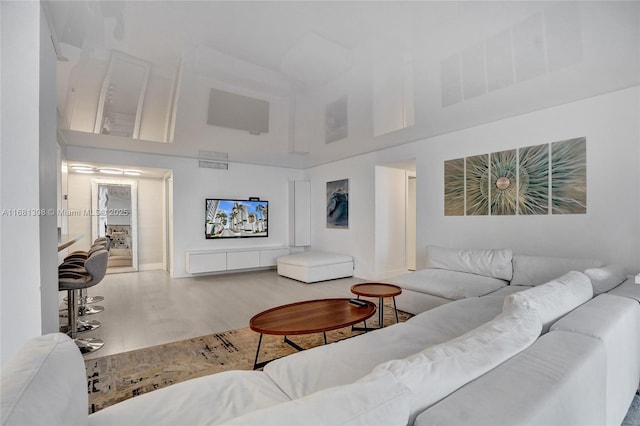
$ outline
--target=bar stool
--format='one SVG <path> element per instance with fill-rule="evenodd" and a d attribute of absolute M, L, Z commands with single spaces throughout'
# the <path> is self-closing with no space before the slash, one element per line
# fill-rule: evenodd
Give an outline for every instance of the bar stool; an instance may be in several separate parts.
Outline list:
<path fill-rule="evenodd" d="M 59 291 L 67 291 L 68 307 L 68 328 L 67 333 L 75 342 L 79 348 L 82 354 L 90 353 L 101 348 L 104 344 L 103 339 L 89 338 L 78 338 L 76 334 L 96 328 L 99 324 L 93 328 L 87 327 L 86 323 L 91 323 L 91 321 L 79 321 L 77 317 L 76 300 L 77 291 L 81 289 L 90 287 L 99 283 L 105 277 L 108 258 L 108 251 L 103 249 L 91 253 L 84 263 L 83 271 L 79 271 L 63 270 L 59 271 Z"/>
<path fill-rule="evenodd" d="M 83 261 L 87 259 L 89 252 L 94 247 L 99 245 L 104 247 L 107 250 L 109 250 L 111 241 L 108 237 L 99 237 L 92 243 L 92 247 L 87 251 L 78 250 L 71 253 L 67 255 L 64 259 L 65 263 L 67 261 L 75 260 L 73 259 L 83 260 Z"/>
<path fill-rule="evenodd" d="M 94 241 L 89 251 L 77 251 L 73 252 L 66 257 L 63 264 L 73 264 L 81 267 L 91 252 L 95 251 L 101 248 L 103 248 L 109 251 L 111 246 L 111 239 L 107 237 L 100 237 Z M 81 316 L 94 314 L 102 312 L 104 308 L 100 306 L 92 307 L 87 307 L 87 305 L 103 301 L 105 297 L 101 296 L 88 296 L 86 293 L 86 289 L 81 289 L 78 301 L 80 308 L 80 314 Z M 72 268 L 72 266 L 67 266 L 67 268 Z"/>
<path fill-rule="evenodd" d="M 85 252 L 77 251 L 74 255 L 70 255 L 65 258 L 65 262 L 58 266 L 59 272 L 71 272 L 84 273 L 86 272 L 84 267 L 87 257 L 100 250 L 105 250 L 108 244 L 104 239 L 97 239 L 90 249 Z M 100 306 L 96 306 L 88 307 L 84 302 L 84 298 L 85 288 L 80 288 L 80 297 L 76 297 L 76 301 L 78 308 L 78 316 L 82 317 L 88 315 L 100 313 L 104 311 L 104 307 Z M 84 331 L 89 331 L 100 326 L 100 321 L 96 321 L 78 320 L 79 324 L 87 330 Z M 68 308 L 65 313 L 61 314 L 62 317 L 67 316 Z M 105 298 L 99 296 L 101 301 Z M 68 302 L 68 298 L 64 298 Z"/>
<path fill-rule="evenodd" d="M 108 243 L 104 241 L 99 241 L 102 239 L 97 239 L 96 241 L 88 251 L 77 251 L 66 257 L 63 263 L 58 267 L 59 271 L 80 272 L 84 272 L 84 264 L 89 256 L 93 253 L 100 250 L 104 250 L 108 247 Z M 83 316 L 96 314 L 104 311 L 104 307 L 100 306 L 94 306 L 88 307 L 86 292 L 86 289 L 81 289 L 79 297 L 77 298 L 78 310 L 78 315 Z M 97 296 L 89 303 L 94 303 L 105 299 L 101 296 Z M 65 316 L 63 313 L 61 316 Z"/>

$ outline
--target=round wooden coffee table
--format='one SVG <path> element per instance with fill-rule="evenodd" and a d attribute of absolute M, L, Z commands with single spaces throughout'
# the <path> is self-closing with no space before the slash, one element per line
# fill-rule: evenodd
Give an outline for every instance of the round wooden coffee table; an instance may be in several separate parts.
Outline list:
<path fill-rule="evenodd" d="M 398 316 L 395 299 L 396 296 L 402 293 L 402 289 L 395 285 L 383 283 L 362 283 L 360 284 L 356 284 L 351 287 L 351 292 L 355 294 L 359 297 L 361 296 L 370 297 L 378 297 L 378 304 L 379 328 L 382 328 L 384 324 L 384 319 L 383 310 L 384 306 L 383 302 L 383 298 L 388 297 L 392 297 L 393 301 L 396 320 L 398 324 Z M 365 327 L 354 328 L 352 329 L 359 331 L 367 331 L 373 329 L 366 327 L 366 322 L 365 323 Z"/>
<path fill-rule="evenodd" d="M 263 334 L 276 335 L 283 335 L 285 342 L 298 350 L 305 350 L 286 337 L 290 335 L 298 335 L 322 332 L 324 337 L 324 341 L 326 345 L 326 331 L 347 327 L 365 320 L 373 316 L 376 311 L 376 305 L 368 300 L 365 306 L 353 306 L 348 298 L 336 298 L 332 299 L 323 299 L 304 301 L 275 307 L 259 313 L 250 319 L 250 328 L 260 334 L 254 365 L 254 370 L 263 366 L 270 361 L 257 363 Z"/>

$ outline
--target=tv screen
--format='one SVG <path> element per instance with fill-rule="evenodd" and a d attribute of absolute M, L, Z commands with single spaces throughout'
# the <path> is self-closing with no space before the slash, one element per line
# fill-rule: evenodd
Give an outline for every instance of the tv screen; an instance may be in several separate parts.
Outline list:
<path fill-rule="evenodd" d="M 205 232 L 206 239 L 238 238 L 249 237 L 268 237 L 268 201 L 241 200 L 227 199 L 206 199 Z"/>

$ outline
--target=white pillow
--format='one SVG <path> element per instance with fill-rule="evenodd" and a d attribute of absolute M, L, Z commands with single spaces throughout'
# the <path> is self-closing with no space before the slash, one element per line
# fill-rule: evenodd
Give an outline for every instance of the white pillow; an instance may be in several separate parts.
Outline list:
<path fill-rule="evenodd" d="M 364 426 L 381 425 L 406 425 L 408 421 L 410 408 L 410 393 L 407 388 L 389 377 L 382 377 L 376 380 L 360 381 L 346 385 L 329 388 L 301 398 L 252 412 L 233 419 L 225 424 L 230 425 L 264 426 L 299 425 L 311 426 L 316 425 L 360 425 Z"/>
<path fill-rule="evenodd" d="M 409 424 L 413 424 L 415 417 L 429 407 L 469 382 L 482 375 L 531 345 L 539 336 L 542 326 L 539 316 L 535 310 L 525 306 L 520 306 L 503 313 L 492 320 L 461 336 L 441 344 L 432 346 L 418 353 L 404 359 L 391 361 L 378 365 L 369 375 L 360 380 L 370 380 L 390 376 L 409 388 L 412 394 L 411 411 Z"/>
<path fill-rule="evenodd" d="M 54 333 L 31 339 L 19 350 L 15 357 L 2 367 L 1 392 L 1 424 L 5 426 L 14 425 L 18 426 L 55 425 L 88 425 L 88 401 L 86 372 L 83 358 L 74 341 L 64 334 Z"/>
<path fill-rule="evenodd" d="M 511 280 L 513 271 L 512 262 L 512 251 L 509 249 L 483 249 L 463 250 L 439 247 L 435 246 L 427 246 L 427 268 L 445 269 L 475 274 L 507 280 Z"/>
<path fill-rule="evenodd" d="M 608 291 L 618 286 L 627 279 L 626 269 L 621 265 L 613 264 L 597 268 L 590 268 L 585 270 L 584 273 L 590 278 L 593 288 L 594 297 L 595 296 Z"/>
<path fill-rule="evenodd" d="M 526 306 L 534 308 L 539 314 L 543 324 L 543 333 L 546 333 L 554 322 L 575 308 L 589 300 L 593 297 L 593 290 L 590 279 L 583 273 L 576 271 L 571 271 L 560 277 L 545 284 L 530 288 L 510 295 L 505 298 L 503 309 L 504 311 L 518 307 Z"/>

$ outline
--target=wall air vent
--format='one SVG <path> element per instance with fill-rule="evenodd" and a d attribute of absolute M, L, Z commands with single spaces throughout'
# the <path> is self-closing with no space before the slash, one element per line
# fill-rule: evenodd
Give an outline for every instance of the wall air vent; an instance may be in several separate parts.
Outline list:
<path fill-rule="evenodd" d="M 268 133 L 269 129 L 269 102 L 264 100 L 244 96 L 216 89 L 211 89 L 210 94 L 207 124 L 217 126 L 249 131 L 251 134 Z"/>
<path fill-rule="evenodd" d="M 199 150 L 198 153 L 198 158 L 210 160 L 228 160 L 228 153 L 224 152 L 219 152 L 204 150 Z"/>
<path fill-rule="evenodd" d="M 228 163 L 224 162 L 207 161 L 203 160 L 199 160 L 199 167 L 202 168 L 206 168 L 224 170 L 228 170 Z"/>

